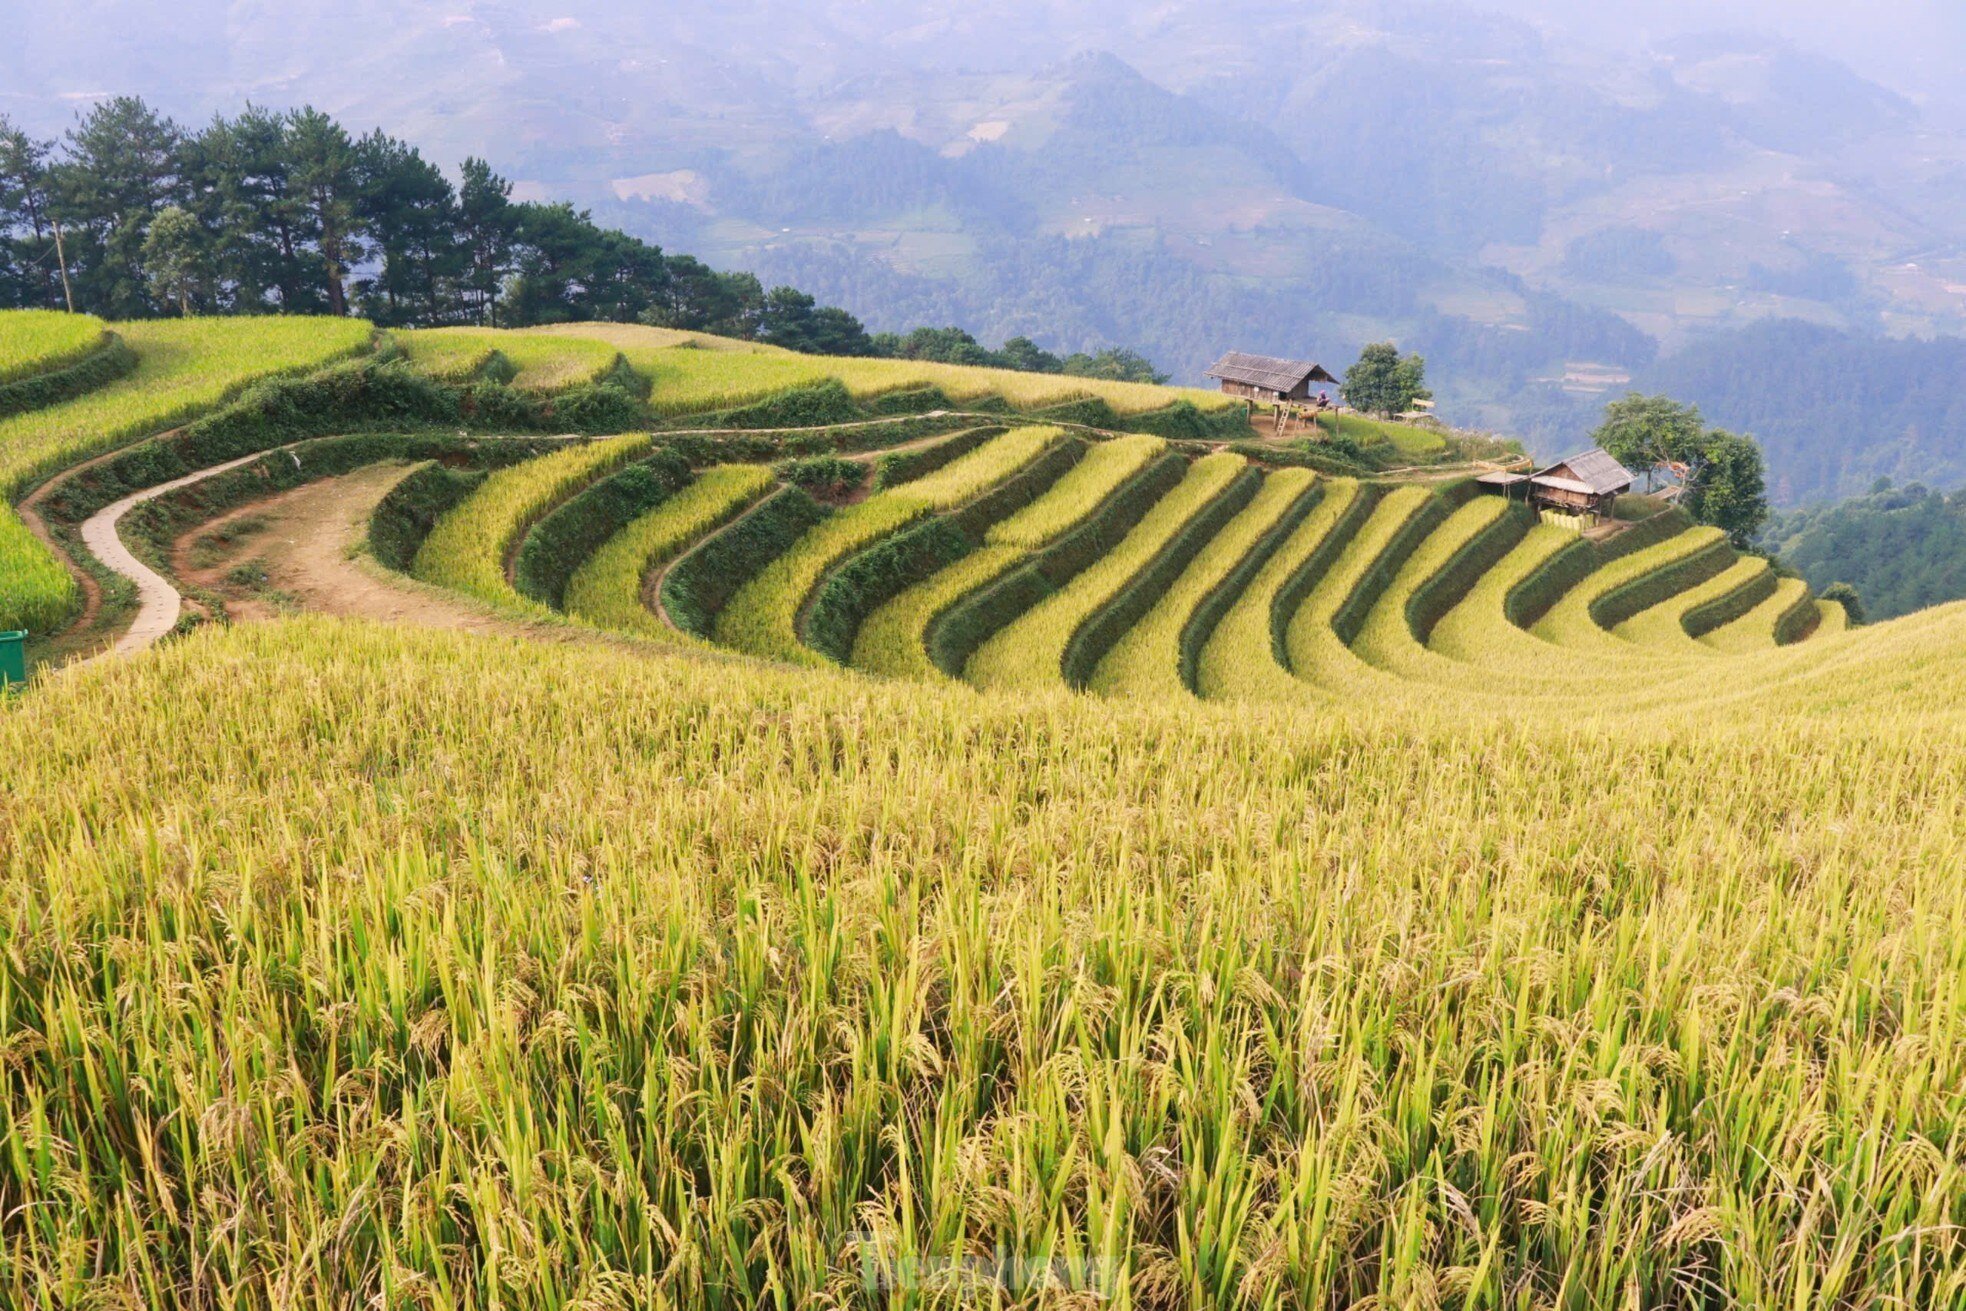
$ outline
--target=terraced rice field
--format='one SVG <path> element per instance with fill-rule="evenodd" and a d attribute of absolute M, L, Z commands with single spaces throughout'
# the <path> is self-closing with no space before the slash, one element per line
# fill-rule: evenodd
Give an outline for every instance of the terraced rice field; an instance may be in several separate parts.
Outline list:
<path fill-rule="evenodd" d="M 47 311 L 18 311 L 0 314 L 0 386 L 72 366 L 103 345 L 108 325 L 93 316 Z"/>
<path fill-rule="evenodd" d="M 454 328 L 398 331 L 392 336 L 417 367 L 441 379 L 461 383 L 503 363 L 514 387 L 526 392 L 549 393 L 600 380 L 615 368 L 621 354 L 608 343 L 567 336 Z"/>
<path fill-rule="evenodd" d="M 769 460 L 639 433 L 569 441 L 524 462 L 416 471 L 449 497 L 370 507 L 375 523 L 417 524 L 407 597 L 516 621 L 490 636 L 324 614 L 229 625 L 38 679 L 0 715 L 0 1306 L 809 1307 L 949 1305 L 1192 1307 L 1778 1307 L 1811 1311 L 1966 1304 L 1966 604 L 1867 628 L 1676 516 L 1597 546 L 1464 486 L 1329 479 L 1190 445 L 1057 423 L 913 438 L 921 476 L 816 502 Z M 754 354 L 641 342 L 592 329 L 623 355 Z M 522 565 L 550 544 L 556 582 L 539 590 Z"/>

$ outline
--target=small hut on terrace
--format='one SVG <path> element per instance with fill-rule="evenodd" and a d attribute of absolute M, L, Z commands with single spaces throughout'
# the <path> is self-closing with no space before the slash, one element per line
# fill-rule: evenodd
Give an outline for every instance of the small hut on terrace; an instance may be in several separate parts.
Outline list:
<path fill-rule="evenodd" d="M 1235 351 L 1230 351 L 1214 364 L 1206 375 L 1218 380 L 1224 393 L 1256 401 L 1277 402 L 1301 402 L 1309 400 L 1312 383 L 1337 385 L 1339 380 L 1318 364 L 1306 361 L 1296 361 Z"/>
<path fill-rule="evenodd" d="M 1635 478 L 1619 461 L 1601 449 L 1594 449 L 1566 459 L 1530 475 L 1498 470 L 1479 475 L 1476 481 L 1487 489 L 1512 498 L 1521 492 L 1532 505 L 1563 514 L 1601 516 L 1608 514 L 1617 496 L 1629 490 Z"/>
<path fill-rule="evenodd" d="M 1635 476 L 1603 449 L 1593 449 L 1559 462 L 1531 476 L 1529 483 L 1532 502 L 1563 513 L 1602 515 L 1608 513 L 1617 496 L 1629 490 Z"/>

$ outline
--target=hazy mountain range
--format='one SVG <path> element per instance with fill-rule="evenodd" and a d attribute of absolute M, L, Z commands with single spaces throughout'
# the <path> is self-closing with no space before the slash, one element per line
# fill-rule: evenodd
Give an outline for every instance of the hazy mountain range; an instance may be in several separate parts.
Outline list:
<path fill-rule="evenodd" d="M 1511 0 L 1515 17 L 1432 3 L 1038 4 L 997 0 L 931 9 L 845 0 L 627 6 L 581 0 L 355 0 L 315 12 L 255 0 L 160 7 L 93 2 L 47 10 L 0 53 L 0 111 L 51 134 L 96 94 L 135 91 L 188 121 L 243 104 L 317 104 L 356 126 L 383 125 L 447 164 L 480 153 L 534 196 L 572 197 L 607 221 L 715 263 L 795 282 L 884 329 L 953 321 L 990 340 L 1021 332 L 1059 349 L 1133 345 L 1190 380 L 1225 346 L 1312 355 L 1341 365 L 1362 342 L 1389 334 L 1426 352 L 1452 414 L 1525 432 L 1548 449 L 1574 439 L 1604 395 L 1633 381 L 1688 390 L 1723 422 L 1762 424 L 1783 499 L 1860 489 L 1878 474 L 1966 483 L 1966 434 L 1924 409 L 1854 439 L 1779 393 L 1847 387 L 1848 379 L 1800 375 L 1779 354 L 1796 334 L 1746 331 L 1771 318 L 1813 324 L 1808 361 L 1864 356 L 1882 373 L 1932 367 L 1899 339 L 1966 332 L 1966 114 L 1951 79 L 1966 33 L 1949 6 L 1882 0 L 1859 35 L 1829 6 L 1735 4 L 1736 30 L 1701 31 L 1714 6 L 1609 4 L 1579 16 L 1540 0 Z"/>

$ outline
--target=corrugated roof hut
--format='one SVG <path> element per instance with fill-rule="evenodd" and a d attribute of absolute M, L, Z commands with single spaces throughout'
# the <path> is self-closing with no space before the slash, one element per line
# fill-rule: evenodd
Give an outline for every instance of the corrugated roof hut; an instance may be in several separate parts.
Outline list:
<path fill-rule="evenodd" d="M 1610 454 L 1601 449 L 1593 449 L 1561 461 L 1530 476 L 1530 498 L 1537 504 L 1568 513 L 1608 514 L 1614 499 L 1631 488 L 1635 476 Z"/>
<path fill-rule="evenodd" d="M 1308 399 L 1312 383 L 1337 384 L 1339 380 L 1315 362 L 1290 360 L 1235 351 L 1231 351 L 1216 362 L 1206 375 L 1218 380 L 1224 393 L 1265 401 L 1303 401 Z"/>

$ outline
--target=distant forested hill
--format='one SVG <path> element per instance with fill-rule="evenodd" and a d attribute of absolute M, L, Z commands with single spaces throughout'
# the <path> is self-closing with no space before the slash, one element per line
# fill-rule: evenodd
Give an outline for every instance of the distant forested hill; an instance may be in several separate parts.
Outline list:
<path fill-rule="evenodd" d="M 1856 587 L 1871 621 L 1886 619 L 1966 597 L 1966 491 L 1945 495 L 1916 483 L 1897 488 L 1881 481 L 1872 492 L 1840 503 L 1809 507 L 1775 518 L 1764 532 L 1763 541 L 1803 573 L 1818 591 L 1835 582 L 1847 582 Z"/>
<path fill-rule="evenodd" d="M 1662 360 L 1641 378 L 1641 383 L 1698 404 L 1715 424 L 1756 435 L 1768 455 L 1773 498 L 1784 505 L 1858 495 L 1882 477 L 1948 488 L 1966 484 L 1966 340 L 1948 337 L 1930 341 L 1871 338 L 1797 322 L 1773 322 L 1707 338 Z"/>

